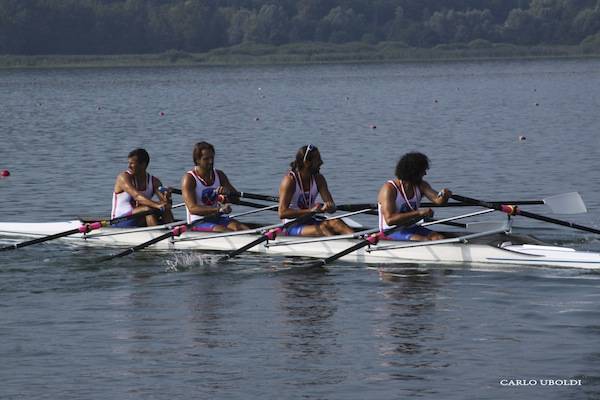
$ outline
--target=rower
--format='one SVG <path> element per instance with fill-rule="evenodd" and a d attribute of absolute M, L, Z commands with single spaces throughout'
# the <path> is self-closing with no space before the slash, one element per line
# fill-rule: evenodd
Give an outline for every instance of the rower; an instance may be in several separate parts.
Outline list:
<path fill-rule="evenodd" d="M 406 225 L 405 229 L 397 230 L 384 238 L 390 240 L 408 240 L 419 241 L 444 239 L 443 235 L 418 225 L 414 225 L 414 221 L 433 216 L 432 208 L 419 208 L 423 194 L 434 203 L 438 205 L 446 204 L 453 192 L 445 188 L 439 192 L 434 191 L 428 182 L 422 180 L 429 168 L 429 160 L 425 154 L 414 152 L 405 154 L 398 162 L 395 171 L 396 179 L 388 180 L 381 188 L 378 195 L 379 229 L 382 231 L 396 225 Z"/>
<path fill-rule="evenodd" d="M 150 159 L 148 152 L 144 149 L 138 148 L 128 153 L 128 169 L 117 176 L 114 187 L 111 217 L 113 219 L 155 209 L 158 213 L 139 218 L 128 219 L 114 225 L 118 227 L 152 226 L 162 223 L 169 223 L 173 221 L 173 216 L 171 210 L 170 190 L 164 193 L 158 190 L 163 185 L 158 178 L 147 173 L 147 169 Z M 157 197 L 157 201 L 152 200 L 153 196 Z"/>
<path fill-rule="evenodd" d="M 231 207 L 227 202 L 227 197 L 238 192 L 232 185 L 223 171 L 214 168 L 215 150 L 212 144 L 205 142 L 199 142 L 194 146 L 193 153 L 194 168 L 189 171 L 183 176 L 181 185 L 183 198 L 186 206 L 187 214 L 187 222 L 191 223 L 203 217 L 203 222 L 194 224 L 192 230 L 210 232 L 221 232 L 245 230 L 249 228 L 238 221 L 227 216 L 231 211 Z"/>
<path fill-rule="evenodd" d="M 320 168 L 323 163 L 319 150 L 316 146 L 309 144 L 300 148 L 296 154 L 295 160 L 290 164 L 291 168 L 281 181 L 279 192 L 279 217 L 286 222 L 291 219 L 298 218 L 311 213 L 322 212 L 332 213 L 336 211 L 336 207 L 324 176 L 320 172 Z M 352 229 L 339 219 L 326 220 L 315 218 L 302 224 L 293 225 L 286 230 L 286 234 L 292 236 L 329 236 L 337 234 L 353 233 Z M 316 202 L 317 194 L 323 199 L 324 205 Z"/>

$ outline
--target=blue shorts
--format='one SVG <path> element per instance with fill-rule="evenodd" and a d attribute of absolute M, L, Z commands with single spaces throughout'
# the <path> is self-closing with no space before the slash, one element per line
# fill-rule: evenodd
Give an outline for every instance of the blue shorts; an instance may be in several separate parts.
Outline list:
<path fill-rule="evenodd" d="M 323 222 L 323 219 L 312 218 L 302 224 L 295 224 L 289 227 L 284 230 L 284 234 L 287 236 L 301 236 L 303 228 L 306 226 L 310 226 L 317 225 L 317 226 Z"/>
<path fill-rule="evenodd" d="M 140 223 L 140 219 L 138 218 L 130 218 L 125 220 L 124 220 L 115 224 L 110 225 L 118 228 L 133 228 L 141 226 Z M 114 218 L 129 216 L 133 215 L 130 213 L 122 216 L 116 217 Z"/>
<path fill-rule="evenodd" d="M 392 234 L 387 235 L 382 239 L 386 240 L 407 241 L 411 240 L 411 237 L 415 234 L 421 235 L 426 237 L 434 231 L 427 228 L 420 226 L 413 226 L 408 228 L 407 228 L 390 233 Z"/>
<path fill-rule="evenodd" d="M 213 232 L 215 227 L 218 226 L 227 227 L 231 221 L 230 217 L 221 215 L 223 216 L 218 216 L 205 218 L 202 222 L 199 222 L 192 227 L 192 231 L 209 232 Z"/>

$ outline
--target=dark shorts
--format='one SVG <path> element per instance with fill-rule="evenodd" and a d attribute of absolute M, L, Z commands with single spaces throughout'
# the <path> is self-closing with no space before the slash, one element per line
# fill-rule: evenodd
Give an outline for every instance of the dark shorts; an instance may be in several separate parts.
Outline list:
<path fill-rule="evenodd" d="M 226 228 L 229 224 L 231 222 L 231 218 L 227 216 L 220 216 L 216 217 L 205 218 L 202 222 L 198 222 L 197 224 L 192 227 L 192 231 L 207 232 L 213 232 L 216 226 L 221 226 Z"/>
<path fill-rule="evenodd" d="M 315 218 L 311 218 L 311 219 L 302 224 L 296 224 L 289 227 L 284 230 L 284 234 L 287 236 L 300 236 L 302 235 L 302 231 L 304 227 L 309 226 L 319 225 L 324 221 L 323 219 Z"/>
<path fill-rule="evenodd" d="M 132 218 L 128 219 L 112 225 L 113 227 L 122 228 L 133 228 L 141 226 L 140 223 L 140 219 L 138 218 Z M 121 216 L 118 217 L 121 217 L 131 215 L 131 212 L 130 214 Z"/>
<path fill-rule="evenodd" d="M 420 226 L 413 226 L 405 229 L 393 232 L 390 234 L 385 236 L 383 239 L 386 240 L 407 241 L 411 240 L 411 237 L 415 234 L 421 235 L 426 237 L 434 231 L 427 228 Z"/>

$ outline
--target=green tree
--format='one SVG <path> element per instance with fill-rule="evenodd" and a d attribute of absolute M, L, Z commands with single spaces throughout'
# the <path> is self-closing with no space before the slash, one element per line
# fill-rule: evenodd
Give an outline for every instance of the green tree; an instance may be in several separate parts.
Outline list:
<path fill-rule="evenodd" d="M 363 16 L 355 13 L 352 8 L 344 9 L 338 6 L 330 10 L 329 14 L 323 18 L 322 22 L 327 25 L 330 32 L 329 40 L 333 42 L 340 43 L 359 40 L 364 32 Z"/>
<path fill-rule="evenodd" d="M 261 43 L 274 44 L 282 44 L 286 42 L 288 37 L 289 19 L 283 8 L 277 5 L 269 4 L 261 7 L 258 13 L 250 23 L 248 35 L 248 39 Z"/>

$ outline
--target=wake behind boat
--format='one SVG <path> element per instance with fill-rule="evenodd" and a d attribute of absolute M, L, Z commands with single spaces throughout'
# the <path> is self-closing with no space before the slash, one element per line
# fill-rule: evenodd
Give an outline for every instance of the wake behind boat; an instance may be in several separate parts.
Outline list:
<path fill-rule="evenodd" d="M 510 233 L 510 224 L 501 224 L 481 232 L 469 232 L 438 241 L 420 242 L 403 242 L 382 240 L 375 244 L 371 244 L 343 256 L 340 260 L 349 262 L 373 264 L 398 264 L 402 263 L 523 265 L 570 268 L 600 269 L 600 253 L 579 251 L 572 248 L 547 245 L 532 237 Z M 315 238 L 280 236 L 252 247 L 247 251 L 277 256 L 298 256 L 325 259 L 359 243 L 363 239 L 355 235 L 339 235 L 326 238 Z M 189 231 L 156 243 L 150 248 L 155 250 L 234 251 L 256 240 L 265 229 L 260 227 L 238 232 L 218 233 Z M 176 224 L 162 226 L 138 228 L 103 227 L 91 232 L 79 232 L 59 239 L 79 246 L 112 247 L 129 248 L 154 239 L 175 228 Z M 39 238 L 77 229 L 85 224 L 80 219 L 62 222 L 34 223 L 0 222 L 0 236 L 15 238 Z"/>

